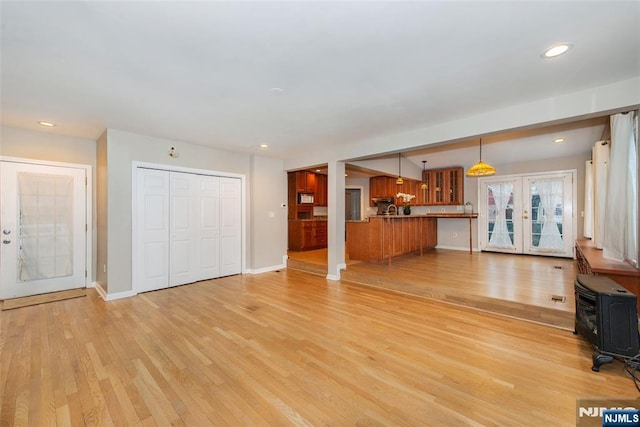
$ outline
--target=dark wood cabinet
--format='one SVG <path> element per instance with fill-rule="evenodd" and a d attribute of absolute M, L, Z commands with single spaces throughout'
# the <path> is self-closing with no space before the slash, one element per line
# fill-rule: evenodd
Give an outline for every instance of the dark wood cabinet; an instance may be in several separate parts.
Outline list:
<path fill-rule="evenodd" d="M 308 221 L 289 221 L 288 228 L 288 242 L 289 250 L 296 251 L 303 251 L 324 248 L 327 246 L 327 220 L 310 220 Z"/>
<path fill-rule="evenodd" d="M 289 172 L 288 175 L 288 220 L 300 220 L 313 219 L 313 203 L 299 203 L 298 195 L 302 193 L 307 194 L 313 194 L 315 191 L 316 180 L 315 173 L 307 171 Z M 312 184 L 313 188 L 308 187 Z"/>
<path fill-rule="evenodd" d="M 327 197 L 328 199 L 328 179 L 327 175 L 321 174 L 315 174 L 315 189 L 314 206 L 327 206 L 328 204 Z"/>
<path fill-rule="evenodd" d="M 412 206 L 439 205 L 464 205 L 464 171 L 462 167 L 452 167 L 448 168 L 425 170 L 421 181 L 405 178 L 402 185 L 395 184 L 397 177 L 383 176 L 375 176 L 370 178 L 370 206 L 375 206 L 372 199 L 379 198 L 393 198 L 397 206 L 404 205 L 403 200 L 395 197 L 398 192 L 417 196 L 408 203 Z"/>
<path fill-rule="evenodd" d="M 450 168 L 426 170 L 423 173 L 423 181 L 427 186 L 423 193 L 423 204 L 428 205 L 460 205 L 464 204 L 464 171 L 462 167 L 454 167 Z"/>
<path fill-rule="evenodd" d="M 298 171 L 294 172 L 296 179 L 296 191 L 302 193 L 315 193 L 316 187 L 316 173 L 309 171 Z"/>
<path fill-rule="evenodd" d="M 370 206 L 375 206 L 372 199 L 379 198 L 389 198 L 396 199 L 396 194 L 400 192 L 405 192 L 406 194 L 405 188 L 409 189 L 411 188 L 404 185 L 408 185 L 408 181 L 413 181 L 405 178 L 405 184 L 399 185 L 396 183 L 397 177 L 383 176 L 375 176 L 370 178 Z"/>
<path fill-rule="evenodd" d="M 347 240 L 347 249 L 350 259 L 377 262 L 405 254 L 434 248 L 437 244 L 437 220 L 433 218 L 428 218 L 416 216 L 409 216 L 396 218 L 370 217 L 368 221 L 347 222 L 346 226 Z"/>

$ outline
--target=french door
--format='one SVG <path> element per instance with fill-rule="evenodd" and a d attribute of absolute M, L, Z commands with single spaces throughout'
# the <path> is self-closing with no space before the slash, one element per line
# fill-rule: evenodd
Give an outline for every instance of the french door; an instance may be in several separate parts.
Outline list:
<path fill-rule="evenodd" d="M 567 257 L 573 257 L 573 249 L 576 229 L 574 213 L 575 197 L 575 171 L 563 171 L 563 172 L 499 177 L 483 178 L 479 180 L 479 244 L 481 250 L 486 251 Z"/>
<path fill-rule="evenodd" d="M 87 167 L 83 166 L 74 167 L 4 161 L 0 163 L 1 250 L 0 255 L 0 300 L 85 287 L 87 278 L 87 191 L 86 187 Z"/>

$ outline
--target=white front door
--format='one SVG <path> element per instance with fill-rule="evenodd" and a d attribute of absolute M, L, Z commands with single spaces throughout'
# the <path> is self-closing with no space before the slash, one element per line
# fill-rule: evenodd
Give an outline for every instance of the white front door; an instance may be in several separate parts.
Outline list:
<path fill-rule="evenodd" d="M 0 223 L 2 244 L 0 254 L 0 300 L 85 287 L 87 274 L 86 244 L 87 214 L 86 167 L 75 168 L 71 167 L 2 161 L 0 165 Z"/>
<path fill-rule="evenodd" d="M 574 205 L 574 172 L 560 172 L 556 173 L 484 178 L 479 181 L 479 243 L 481 250 L 487 251 L 568 257 L 573 257 L 573 243 L 575 238 Z"/>

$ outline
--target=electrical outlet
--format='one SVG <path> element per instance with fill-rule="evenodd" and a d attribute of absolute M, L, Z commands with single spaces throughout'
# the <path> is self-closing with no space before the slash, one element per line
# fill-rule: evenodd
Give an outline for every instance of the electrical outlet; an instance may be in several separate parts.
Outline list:
<path fill-rule="evenodd" d="M 459 205 L 457 206 L 456 207 L 457 211 L 463 211 L 464 207 L 465 206 Z"/>

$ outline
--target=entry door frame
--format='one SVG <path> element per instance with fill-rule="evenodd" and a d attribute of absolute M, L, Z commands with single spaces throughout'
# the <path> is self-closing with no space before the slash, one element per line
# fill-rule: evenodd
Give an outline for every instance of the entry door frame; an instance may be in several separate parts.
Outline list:
<path fill-rule="evenodd" d="M 8 162 L 34 165 L 72 168 L 84 170 L 86 179 L 85 192 L 85 220 L 86 228 L 84 257 L 85 255 L 85 266 L 86 272 L 84 282 L 85 288 L 93 287 L 96 284 L 92 281 L 93 273 L 93 235 L 96 229 L 94 225 L 93 209 L 93 186 L 92 165 L 49 161 L 34 159 L 0 156 L 0 162 Z"/>
<path fill-rule="evenodd" d="M 577 238 L 578 220 L 576 213 L 578 212 L 577 203 L 577 169 L 569 169 L 565 170 L 560 170 L 504 175 L 498 175 L 479 179 L 477 184 L 478 204 L 478 226 L 476 239 L 481 252 L 486 240 L 486 233 L 482 233 L 487 230 L 487 217 L 486 206 L 483 206 L 482 200 L 483 184 L 488 181 L 509 180 L 518 180 L 522 183 L 527 178 L 531 178 L 558 175 L 564 175 L 569 174 L 572 178 L 572 205 L 570 215 L 572 219 L 572 224 L 571 228 L 573 236 L 573 242 Z M 517 216 L 521 228 L 524 233 L 524 229 L 522 222 L 523 210 L 528 201 L 523 200 L 518 200 L 518 206 L 514 206 L 514 210 L 513 215 Z M 524 249 L 523 235 L 520 238 L 521 251 L 511 251 L 507 250 L 501 251 L 490 251 L 495 252 L 549 256 L 564 256 L 560 255 L 528 252 Z M 575 259 L 575 247 L 573 243 L 571 245 L 571 257 Z M 524 194 L 521 188 L 520 199 Z M 491 250 L 483 249 L 489 251 Z"/>
<path fill-rule="evenodd" d="M 132 232 L 131 236 L 132 244 L 132 286 L 133 296 L 143 291 L 138 289 L 137 279 L 139 276 L 139 269 L 142 263 L 138 261 L 138 242 L 136 237 L 138 232 L 136 222 L 138 213 L 137 200 L 138 195 L 137 170 L 139 168 L 153 169 L 171 172 L 178 172 L 221 177 L 240 179 L 241 185 L 241 193 L 240 197 L 241 207 L 241 274 L 245 274 L 246 270 L 246 207 L 246 175 L 240 174 L 210 170 L 184 167 L 164 164 L 136 161 L 132 161 Z"/>

